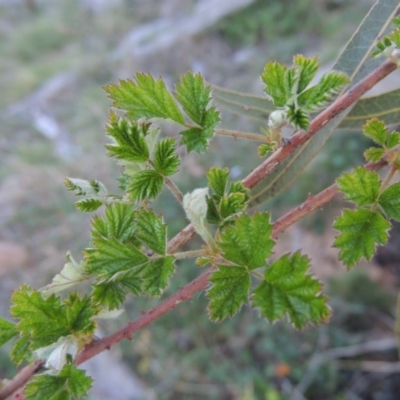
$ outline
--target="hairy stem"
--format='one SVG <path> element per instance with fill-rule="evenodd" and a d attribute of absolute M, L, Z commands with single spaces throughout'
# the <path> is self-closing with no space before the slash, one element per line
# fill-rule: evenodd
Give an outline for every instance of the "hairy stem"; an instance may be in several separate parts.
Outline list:
<path fill-rule="evenodd" d="M 173 254 L 176 260 L 177 259 L 184 259 L 201 257 L 207 255 L 207 251 L 205 250 L 191 250 L 193 251 L 188 251 L 184 252 L 176 253 Z"/>
<path fill-rule="evenodd" d="M 183 196 L 182 194 L 177 187 L 168 177 L 165 176 L 163 177 L 164 181 L 171 191 L 177 200 L 178 200 L 181 204 L 183 200 Z"/>

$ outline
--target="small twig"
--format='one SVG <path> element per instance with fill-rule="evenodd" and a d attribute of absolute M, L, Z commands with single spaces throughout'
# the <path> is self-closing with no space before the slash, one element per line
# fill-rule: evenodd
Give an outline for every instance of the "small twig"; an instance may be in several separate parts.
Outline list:
<path fill-rule="evenodd" d="M 190 251 L 181 252 L 177 253 L 174 253 L 174 258 L 177 259 L 184 259 L 200 257 L 207 255 L 207 254 L 206 250 L 192 250 Z"/>
<path fill-rule="evenodd" d="M 41 370 L 44 364 L 44 360 L 36 360 L 33 365 L 26 366 L 11 380 L 0 390 L 0 400 L 4 400 L 11 395 L 20 388 L 24 386 L 31 378 L 35 374 Z"/>
<path fill-rule="evenodd" d="M 264 142 L 268 143 L 269 139 L 265 135 L 250 133 L 238 131 L 229 130 L 225 129 L 217 129 L 216 128 L 215 133 L 219 135 L 228 136 L 236 139 L 237 138 L 241 138 L 249 140 L 252 140 L 265 143 Z"/>
<path fill-rule="evenodd" d="M 339 361 L 337 364 L 340 369 L 350 370 L 365 371 L 377 373 L 384 373 L 389 374 L 396 373 L 400 373 L 400 362 L 371 361 L 355 361 L 351 360 L 351 361 L 345 360 L 347 361 Z"/>
<path fill-rule="evenodd" d="M 177 200 L 178 200 L 181 204 L 183 200 L 183 196 L 182 194 L 177 187 L 168 177 L 164 176 L 163 178 L 165 183 L 171 191 Z"/>

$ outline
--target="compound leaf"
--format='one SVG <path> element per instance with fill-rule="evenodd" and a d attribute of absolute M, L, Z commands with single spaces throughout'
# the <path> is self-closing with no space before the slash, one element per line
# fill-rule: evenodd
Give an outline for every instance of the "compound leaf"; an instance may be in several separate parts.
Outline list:
<path fill-rule="evenodd" d="M 151 210 L 143 210 L 138 211 L 136 215 L 136 220 L 137 230 L 136 235 L 139 240 L 146 246 L 153 251 L 158 254 L 165 255 L 166 250 L 167 232 L 167 226 L 163 222 L 162 216 L 157 215 Z"/>
<path fill-rule="evenodd" d="M 257 212 L 251 217 L 245 214 L 238 217 L 235 221 L 234 225 L 226 228 L 221 235 L 221 241 L 219 244 L 224 253 L 223 258 L 241 266 L 245 266 L 250 269 L 255 269 L 265 265 L 266 258 L 270 255 L 274 243 L 271 238 L 272 226 L 270 222 L 270 215 L 267 213 L 261 213 Z"/>
<path fill-rule="evenodd" d="M 176 140 L 172 138 L 166 138 L 157 143 L 155 151 L 154 160 L 154 166 L 157 171 L 161 174 L 165 176 L 173 175 L 178 171 L 180 164 L 180 160 L 176 152 Z"/>
<path fill-rule="evenodd" d="M 27 400 L 41 400 L 45 399 L 52 400 L 70 400 L 86 396 L 92 385 L 92 379 L 86 375 L 84 371 L 79 369 L 74 364 L 66 364 L 63 368 L 57 375 L 44 374 L 36 375 L 32 381 L 28 383 L 24 391 L 24 394 Z"/>
<path fill-rule="evenodd" d="M 363 167 L 356 167 L 353 172 L 344 174 L 337 179 L 337 183 L 339 190 L 343 192 L 346 199 L 355 203 L 359 206 L 364 206 L 373 204 L 378 198 L 380 186 L 380 179 L 376 172 L 367 170 Z"/>
<path fill-rule="evenodd" d="M 391 218 L 395 219 L 399 221 L 400 219 L 400 182 L 397 182 L 385 189 L 379 197 L 378 202 L 380 206 L 381 206 L 385 213 L 387 218 Z"/>
<path fill-rule="evenodd" d="M 355 265 L 363 257 L 368 260 L 373 256 L 377 244 L 383 245 L 387 242 L 388 234 L 387 232 L 391 225 L 380 213 L 367 209 L 362 208 L 357 210 L 344 210 L 342 216 L 337 218 L 333 225 L 334 228 L 341 232 L 337 237 L 333 246 L 340 249 L 339 257 L 349 268 Z"/>
<path fill-rule="evenodd" d="M 181 104 L 187 115 L 196 123 L 201 126 L 203 126 L 205 112 L 210 101 L 211 87 L 205 84 L 203 77 L 199 74 L 193 74 L 192 72 L 188 72 L 182 76 L 180 82 L 176 85 L 177 91 L 175 96 Z"/>
<path fill-rule="evenodd" d="M 231 317 L 237 313 L 248 298 L 250 283 L 250 277 L 246 267 L 226 266 L 219 266 L 217 271 L 213 272 L 210 278 L 211 286 L 207 293 L 210 302 L 208 306 L 209 310 L 210 320 L 219 321 L 229 316 Z"/>
<path fill-rule="evenodd" d="M 128 111 L 128 115 L 135 119 L 139 119 L 144 117 L 149 119 L 154 118 L 159 118 L 170 119 L 181 124 L 185 124 L 185 120 L 182 114 L 172 96 L 168 91 L 164 82 L 161 78 L 155 80 L 150 74 L 138 73 L 135 77 L 135 81 L 127 80 L 121 80 L 119 85 L 113 84 L 107 85 L 105 89 L 111 99 L 114 101 L 113 106 Z"/>
<path fill-rule="evenodd" d="M 179 133 L 183 136 L 181 143 L 187 146 L 187 150 L 190 151 L 202 152 L 206 150 L 209 142 L 214 135 L 214 129 L 220 120 L 220 116 L 218 112 L 214 106 L 206 111 L 204 116 L 203 123 L 201 128 L 193 127 Z"/>
<path fill-rule="evenodd" d="M 131 179 L 127 187 L 127 191 L 133 201 L 140 201 L 154 199 L 160 194 L 164 181 L 162 176 L 158 171 L 154 170 L 144 170 L 136 173 Z"/>
<path fill-rule="evenodd" d="M 265 280 L 262 281 L 253 292 L 252 301 L 254 307 L 259 307 L 262 315 L 270 321 L 273 322 L 287 314 L 290 320 L 295 327 L 299 329 L 303 327 L 307 322 L 320 323 L 326 320 L 330 315 L 330 311 L 326 303 L 326 299 L 319 294 L 321 290 L 321 284 L 313 277 L 307 274 L 309 267 L 309 259 L 297 252 L 292 255 L 286 254 L 274 262 L 271 266 L 266 269 L 264 274 Z"/>

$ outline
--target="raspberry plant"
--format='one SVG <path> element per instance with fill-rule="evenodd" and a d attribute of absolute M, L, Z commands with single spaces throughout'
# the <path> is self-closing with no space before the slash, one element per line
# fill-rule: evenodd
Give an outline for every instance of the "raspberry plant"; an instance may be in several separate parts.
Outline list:
<path fill-rule="evenodd" d="M 238 94 L 208 85 L 200 74 L 186 73 L 171 92 L 160 78 L 138 72 L 133 79 L 108 85 L 105 89 L 113 103 L 106 129 L 108 155 L 116 159 L 122 171 L 118 178 L 120 193 L 111 193 L 100 181 L 66 178 L 66 188 L 80 197 L 75 206 L 82 212 L 103 211 L 92 218 L 91 242 L 80 261 L 76 261 L 68 252 L 65 267 L 49 284 L 38 290 L 25 285 L 15 290 L 11 300 L 11 313 L 15 322 L 0 318 L 0 345 L 16 338 L 10 357 L 16 364 L 29 363 L 18 376 L 0 389 L 0 399 L 4 399 L 28 381 L 23 394 L 28 399 L 71 399 L 85 396 L 91 385 L 91 378 L 78 368 L 79 364 L 133 334 L 200 290 L 205 290 L 209 300 L 208 313 L 211 320 L 220 321 L 234 316 L 245 303 L 259 311 L 260 317 L 272 322 L 286 317 L 297 330 L 309 323 L 316 325 L 329 321 L 331 312 L 320 282 L 310 272 L 310 259 L 301 253 L 285 254 L 274 261 L 269 260 L 279 233 L 341 192 L 353 206 L 336 219 L 333 226 L 338 232 L 334 246 L 340 249 L 340 258 L 350 269 L 362 259 L 371 259 L 376 246 L 387 242 L 391 219 L 400 220 L 400 183 L 391 183 L 400 168 L 400 134 L 387 127 L 399 123 L 398 109 L 388 99 L 395 99 L 399 105 L 399 90 L 375 98 L 359 99 L 363 94 L 398 67 L 400 18 L 393 18 L 399 7 L 397 1 L 381 0 L 372 8 L 330 72 L 326 73 L 316 84 L 312 83 L 319 67 L 317 57 L 295 56 L 291 67 L 268 61 L 261 76 L 266 98 Z M 290 185 L 335 130 L 348 127 L 362 129 L 378 145 L 365 152 L 366 164 L 340 176 L 336 183 L 306 201 L 273 223 L 269 213 L 250 210 Z M 229 169 L 212 167 L 207 173 L 207 186 L 183 195 L 173 177 L 181 166 L 181 146 L 188 152 L 204 153 L 215 134 L 260 141 L 259 156 L 270 156 L 242 181 L 231 181 Z M 160 297 L 179 269 L 180 260 L 195 258 L 198 266 L 207 270 L 152 309 L 113 334 L 100 340 L 93 339 L 98 319 L 118 316 L 127 296 Z M 183 208 L 190 224 L 172 239 L 168 237 L 167 222 L 151 208 L 165 185 Z M 253 114 L 270 113 L 262 133 L 244 133 L 220 128 L 221 120 L 218 107 Z M 199 250 L 183 252 L 177 250 L 196 233 L 203 239 L 204 245 Z M 179 140 L 162 134 L 165 124 L 172 124 L 180 136 Z M 84 281 L 90 289 L 84 294 L 77 292 L 76 285 Z M 290 138 L 282 138 L 282 129 L 288 126 L 294 130 Z M 388 166 L 388 173 L 382 181 L 376 170 Z M 381 104 L 385 104 L 385 121 L 377 119 Z"/>

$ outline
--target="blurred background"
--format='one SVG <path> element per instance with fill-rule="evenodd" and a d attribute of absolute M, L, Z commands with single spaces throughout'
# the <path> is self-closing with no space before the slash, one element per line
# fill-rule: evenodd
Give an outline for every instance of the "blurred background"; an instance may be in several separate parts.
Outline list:
<path fill-rule="evenodd" d="M 8 318 L 9 296 L 24 281 L 35 287 L 42 287 L 63 267 L 67 249 L 79 260 L 83 249 L 88 246 L 91 215 L 79 213 L 74 206 L 75 199 L 64 187 L 64 177 L 102 180 L 111 191 L 118 191 L 115 179 L 120 172 L 114 161 L 106 157 L 104 128 L 110 103 L 101 86 L 131 77 L 137 72 L 150 72 L 157 77 L 162 76 L 170 88 L 187 69 L 199 72 L 211 83 L 231 89 L 262 94 L 260 74 L 266 62 L 272 60 L 290 63 L 294 54 L 319 55 L 323 68 L 329 68 L 374 1 L 312 0 L 146 0 L 0 0 L 0 313 Z M 336 250 L 331 248 L 335 234 L 329 227 L 341 204 L 337 201 L 288 230 L 280 239 L 276 254 L 301 249 L 311 257 L 314 272 L 324 282 L 334 313 L 330 324 L 297 332 L 285 321 L 271 325 L 245 307 L 234 319 L 217 324 L 207 321 L 205 294 L 197 295 L 134 336 L 133 340 L 102 354 L 84 365 L 96 380 L 90 400 L 178 399 L 267 400 L 298 399 L 392 400 L 400 397 L 400 368 L 395 337 L 395 307 L 398 284 L 399 245 L 392 241 L 370 264 L 365 262 L 348 273 L 338 261 Z M 340 172 L 362 162 L 362 151 L 369 143 L 355 132 L 333 136 L 324 150 L 292 188 L 266 205 L 275 217 L 332 183 Z M 184 193 L 205 184 L 204 174 L 210 165 L 229 166 L 235 179 L 240 179 L 259 162 L 256 145 L 228 139 L 215 139 L 207 155 L 188 154 L 175 181 Z M 185 216 L 173 199 L 165 192 L 156 208 L 164 210 L 171 237 L 186 225 Z M 101 335 L 109 333 L 154 305 L 156 301 L 145 299 L 128 300 L 124 320 L 103 325 Z M 194 263 L 179 263 L 179 270 L 165 296 L 200 273 Z M 259 132 L 260 127 L 245 118 L 227 114 L 222 109 L 224 127 Z M 7 356 L 10 346 L 0 350 L 0 377 L 12 377 L 16 371 Z"/>

